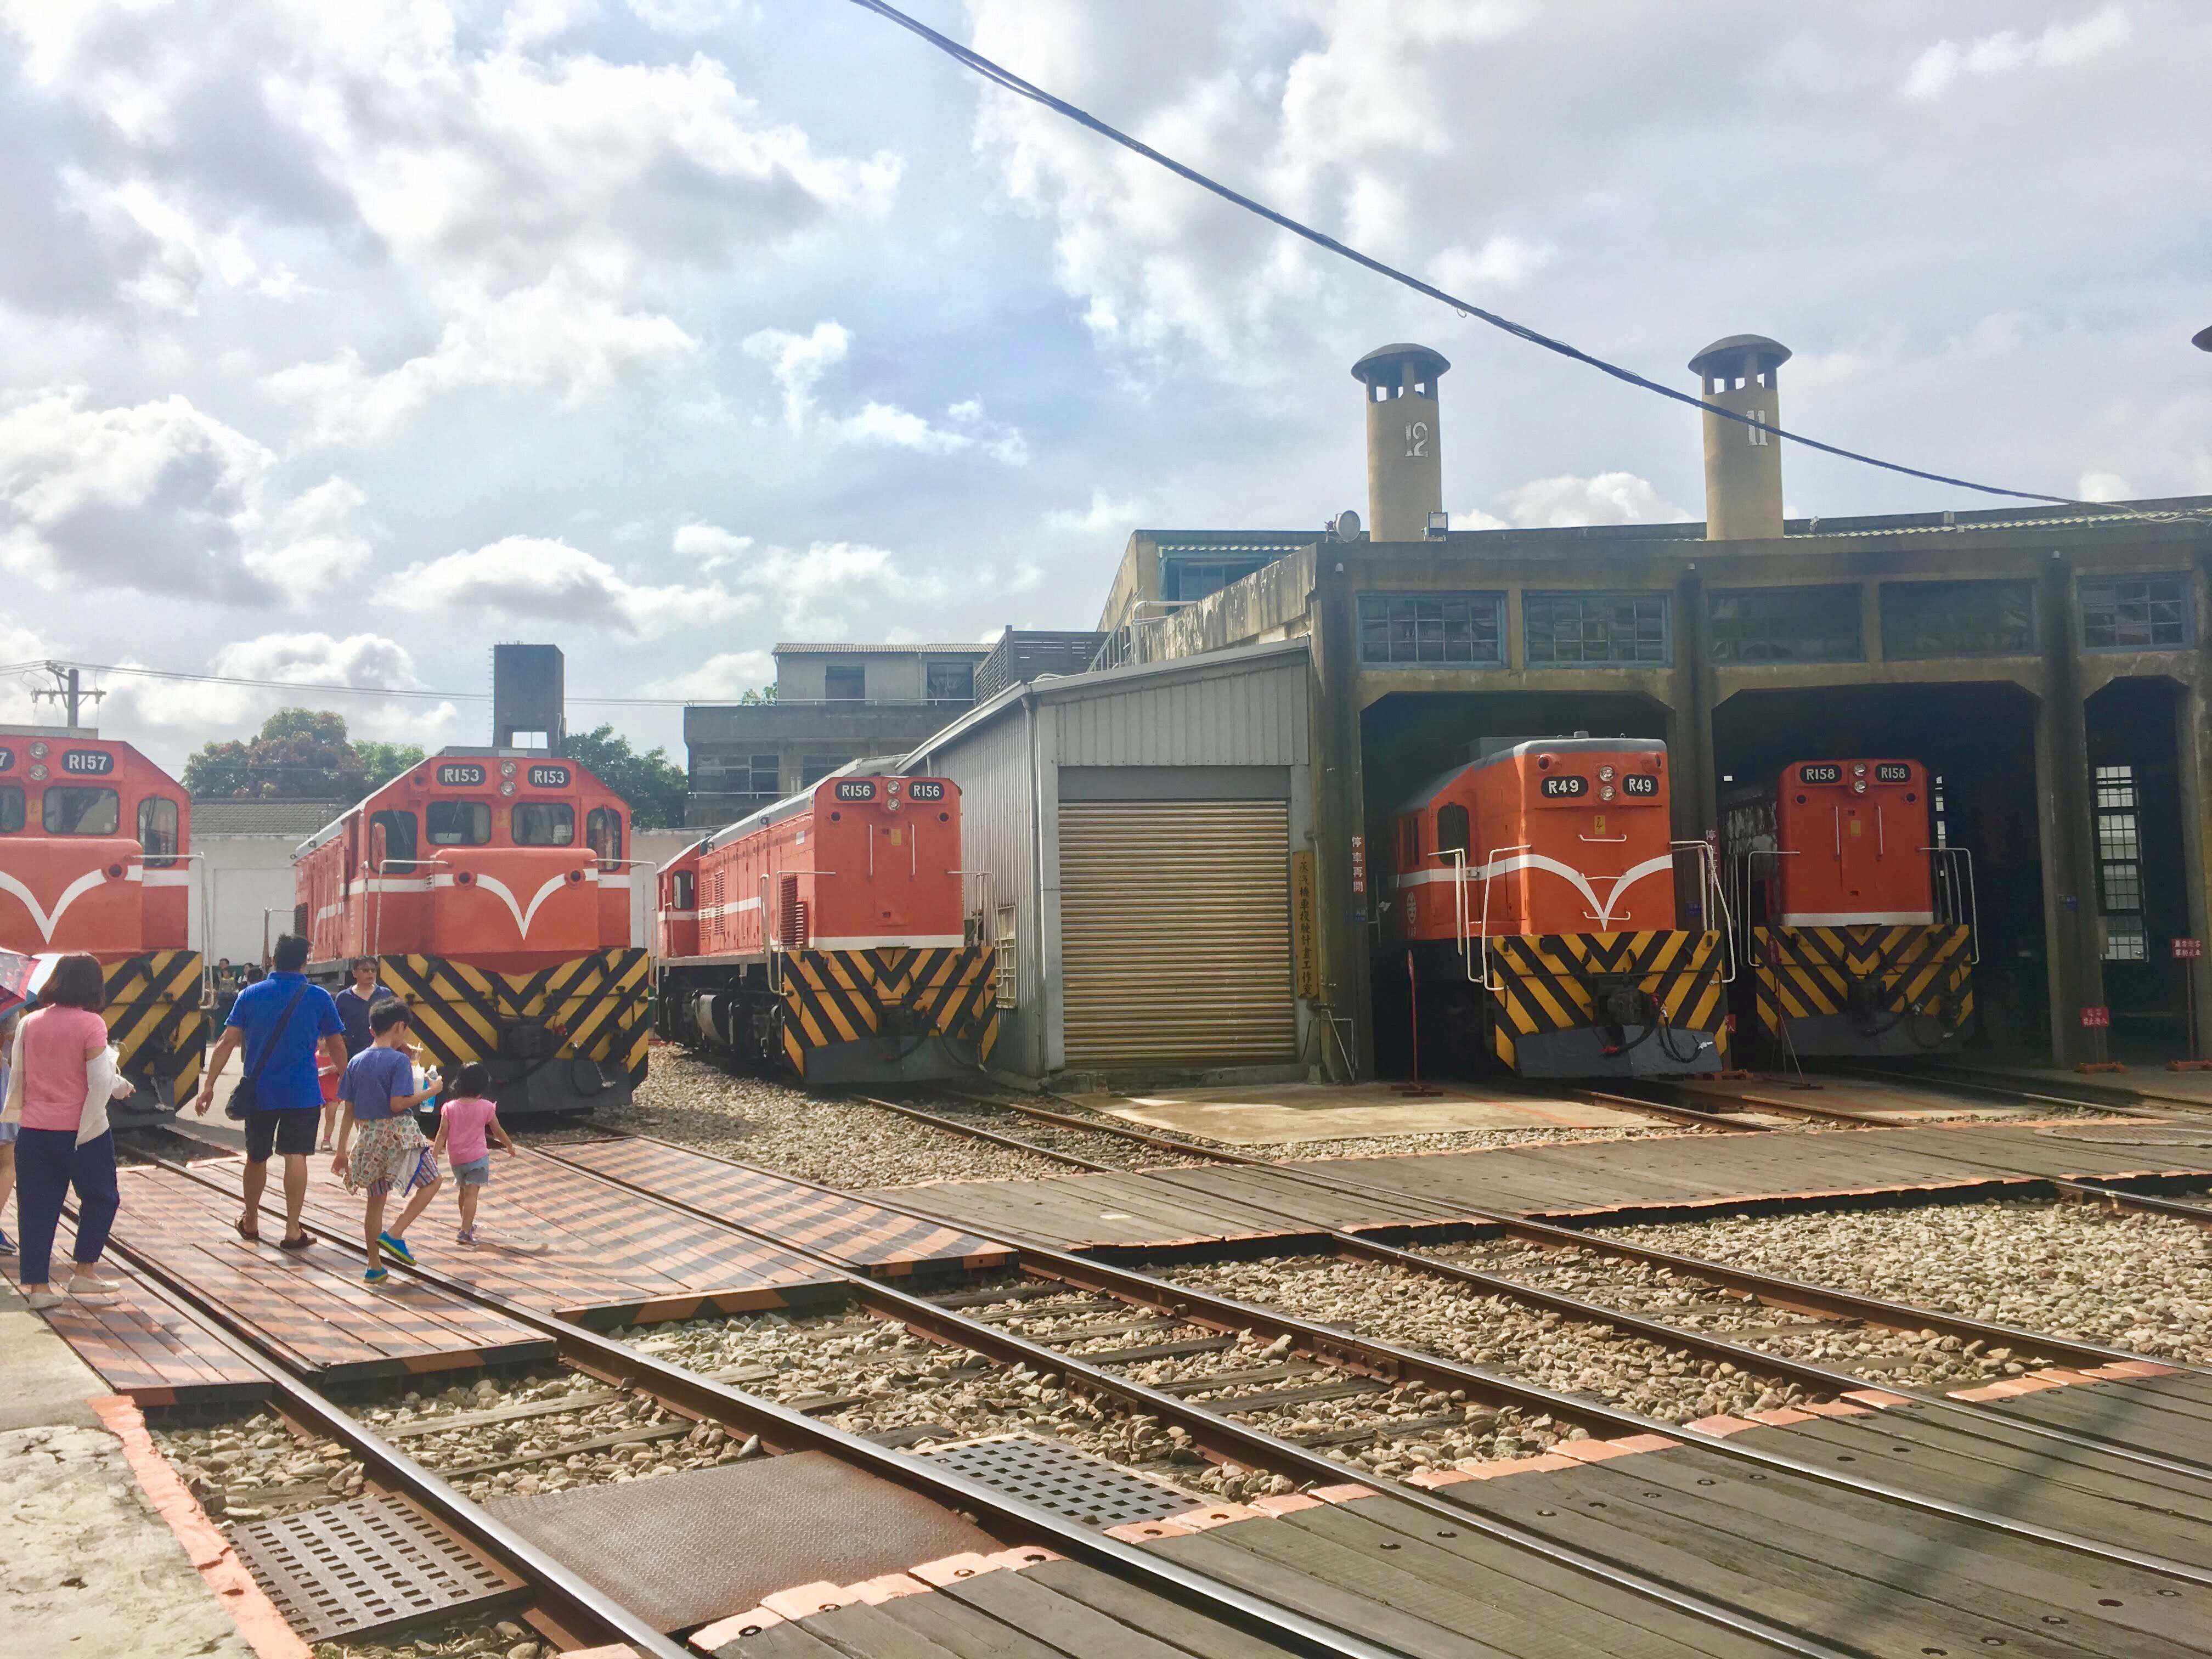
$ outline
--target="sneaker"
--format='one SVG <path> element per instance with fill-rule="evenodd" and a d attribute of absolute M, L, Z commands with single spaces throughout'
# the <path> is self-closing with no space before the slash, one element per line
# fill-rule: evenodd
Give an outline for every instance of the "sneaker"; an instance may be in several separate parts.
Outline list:
<path fill-rule="evenodd" d="M 404 1239 L 396 1237 L 388 1232 L 383 1232 L 379 1234 L 379 1243 L 384 1250 L 406 1265 L 415 1265 L 416 1258 Z"/>
<path fill-rule="evenodd" d="M 381 1267 L 377 1267 L 366 1269 L 362 1276 L 365 1283 L 374 1285 L 385 1282 L 389 1277 L 388 1270 Z"/>
<path fill-rule="evenodd" d="M 462 1246 L 474 1246 L 477 1243 L 477 1235 L 473 1228 L 463 1228 L 456 1230 L 455 1243 Z"/>
<path fill-rule="evenodd" d="M 14 1256 L 18 1254 L 17 1248 L 3 1230 L 0 1230 L 0 1256 Z"/>
<path fill-rule="evenodd" d="M 111 1294 L 125 1289 L 124 1282 L 118 1279 L 100 1277 L 96 1273 L 76 1273 L 69 1280 L 68 1290 L 70 1294 L 79 1296 L 94 1296 Z"/>
<path fill-rule="evenodd" d="M 61 1295 L 50 1290 L 30 1293 L 26 1298 L 27 1307 L 33 1311 L 43 1311 L 63 1304 L 66 1298 Z"/>

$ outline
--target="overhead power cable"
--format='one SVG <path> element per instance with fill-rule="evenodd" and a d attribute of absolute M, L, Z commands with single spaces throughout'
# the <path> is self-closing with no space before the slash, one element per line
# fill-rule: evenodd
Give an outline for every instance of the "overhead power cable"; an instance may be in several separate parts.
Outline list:
<path fill-rule="evenodd" d="M 1901 475 L 1993 495 L 2141 518 L 2195 517 L 2193 514 L 2147 514 L 2130 507 L 1997 486 L 1915 467 L 1826 442 L 1706 402 L 1704 398 L 1657 381 L 1480 306 L 1398 269 L 1222 183 L 1060 99 L 882 0 L 851 0 L 853 3 L 902 27 L 1002 88 L 1042 106 L 1249 213 L 1313 244 L 1510 335 L 1645 391 L 1825 453 Z"/>
<path fill-rule="evenodd" d="M 96 672 L 172 681 L 278 690 L 302 695 L 338 694 L 413 700 L 490 702 L 492 694 L 483 691 L 460 691 L 352 684 L 348 683 L 291 681 L 164 670 L 133 665 L 111 665 L 64 660 L 60 665 Z M 569 696 L 568 702 L 589 706 L 684 707 L 715 699 Z M 46 659 L 37 662 L 0 665 L 0 674 L 46 668 Z"/>

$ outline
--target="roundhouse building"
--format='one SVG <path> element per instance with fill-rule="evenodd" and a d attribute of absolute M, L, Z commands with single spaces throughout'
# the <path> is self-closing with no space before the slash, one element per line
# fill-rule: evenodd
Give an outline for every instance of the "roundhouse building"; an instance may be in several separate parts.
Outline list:
<path fill-rule="evenodd" d="M 1452 532 L 1443 512 L 1439 353 L 1416 344 L 1386 345 L 1354 365 L 1365 409 L 1369 489 L 1366 528 L 1347 514 L 1324 532 L 1139 530 L 1110 583 L 1098 664 L 1142 674 L 1213 661 L 1209 700 L 1236 710 L 1237 675 L 1280 678 L 1288 650 L 1304 684 L 1307 725 L 1292 774 L 1311 794 L 1289 802 L 1283 879 L 1222 898 L 1251 910 L 1247 933 L 1295 903 L 1292 854 L 1315 854 L 1313 958 L 1283 970 L 1298 1014 L 1283 1061 L 1343 1069 L 1333 1029 L 1364 1075 L 1404 1064 L 1403 989 L 1395 973 L 1376 974 L 1379 885 L 1369 877 L 1389 813 L 1422 781 L 1503 738 L 1580 732 L 1664 738 L 1673 755 L 1674 836 L 1710 841 L 1723 793 L 1792 760 L 1874 753 L 1923 760 L 1935 776 L 1935 836 L 1972 857 L 1979 958 L 1975 1042 L 1989 1055 L 2087 1058 L 2083 1008 L 2110 1007 L 2115 1042 L 2144 1052 L 2179 1052 L 2185 982 L 2212 1012 L 2212 959 L 2178 968 L 2172 941 L 2207 936 L 2208 668 L 2212 499 L 1785 520 L 1780 446 L 1723 410 L 1778 425 L 1787 347 L 1755 334 L 1720 339 L 1690 361 L 1704 396 L 1706 522 Z M 1079 997 L 1080 963 L 1058 960 L 1068 878 L 1033 841 L 1079 768 L 1049 770 L 1009 739 L 985 768 L 977 720 L 1020 729 L 1012 705 L 982 708 L 918 753 L 976 793 L 961 771 L 970 750 L 978 782 L 1030 798 L 1031 851 L 990 878 L 1038 910 L 1018 946 L 1037 987 L 1061 970 Z M 1049 1071 L 1089 1052 L 1055 1010 L 1040 1009 L 1030 1066 Z M 1199 1033 L 1144 1050 L 1146 1062 L 1205 1066 L 1248 1059 Z M 1291 748 L 1255 737 L 1251 752 L 1208 750 L 1205 767 L 1281 767 Z M 1134 764 L 1155 767 L 1170 738 L 1132 720 Z M 1043 684 L 1042 702 L 1079 697 L 1082 680 Z M 1121 901 L 1141 918 L 1148 890 L 1133 884 Z"/>

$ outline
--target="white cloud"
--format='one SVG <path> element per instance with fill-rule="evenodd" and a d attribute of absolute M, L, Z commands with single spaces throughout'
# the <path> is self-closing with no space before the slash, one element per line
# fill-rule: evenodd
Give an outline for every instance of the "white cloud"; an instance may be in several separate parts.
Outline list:
<path fill-rule="evenodd" d="M 509 617 L 559 622 L 648 637 L 742 620 L 753 611 L 753 603 L 718 586 L 650 585 L 631 582 L 605 561 L 557 540 L 516 534 L 477 549 L 416 563 L 397 574 L 385 601 L 404 610 L 428 612 L 457 609 L 483 610 Z"/>
<path fill-rule="evenodd" d="M 1501 499 L 1507 523 L 1515 527 L 1531 528 L 1690 520 L 1698 516 L 1666 500 L 1647 480 L 1629 472 L 1615 471 L 1589 477 L 1565 475 L 1534 480 L 1507 492 Z"/>
<path fill-rule="evenodd" d="M 1990 77 L 2014 75 L 2024 70 L 2064 68 L 2087 60 L 2125 42 L 2132 33 L 2128 16 L 2121 6 L 2108 4 L 2092 15 L 2072 22 L 2052 21 L 2039 33 L 2029 37 L 2013 30 L 2003 30 L 1962 43 L 1946 39 L 1922 51 L 1908 71 L 1904 89 L 1909 97 L 1930 98 L 1942 94 L 1963 76 Z"/>
<path fill-rule="evenodd" d="M 754 537 L 737 534 L 709 524 L 692 524 L 678 527 L 672 539 L 673 550 L 680 556 L 695 559 L 702 574 L 714 574 L 734 566 L 755 544 Z"/>
<path fill-rule="evenodd" d="M 465 388 L 487 387 L 513 392 L 552 389 L 558 406 L 571 410 L 635 370 L 658 368 L 689 357 L 697 343 L 669 317 L 624 312 L 610 300 L 557 275 L 539 284 L 497 297 L 461 295 L 435 349 L 384 373 L 371 373 L 351 346 L 323 362 L 295 365 L 267 377 L 265 386 L 280 400 L 306 406 L 313 417 L 313 439 L 324 443 L 358 442 L 384 437 L 433 398 Z"/>
<path fill-rule="evenodd" d="M 2121 475 L 2107 471 L 2088 470 L 2081 473 L 2075 495 L 2081 500 L 2101 502 L 2130 500 L 2135 493 L 2128 480 Z"/>
<path fill-rule="evenodd" d="M 1116 501 L 1110 500 L 1103 489 L 1093 490 L 1088 509 L 1055 509 L 1045 514 L 1047 527 L 1059 532 L 1100 536 L 1132 528 L 1139 523 L 1145 509 L 1142 502 L 1136 500 Z"/>
<path fill-rule="evenodd" d="M 750 0 L 626 0 L 631 12 L 650 27 L 670 33 L 686 34 L 699 33 L 726 24 L 750 20 L 756 13 Z"/>
<path fill-rule="evenodd" d="M 338 477 L 294 496 L 277 483 L 278 459 L 270 450 L 175 395 L 131 407 L 94 408 L 83 387 L 51 387 L 0 404 L 0 567 L 51 589 L 93 580 L 146 591 L 262 602 L 280 595 L 301 597 L 329 586 L 358 568 L 370 550 L 355 520 L 366 497 Z"/>
<path fill-rule="evenodd" d="M 775 661 L 770 652 L 757 649 L 716 653 L 690 670 L 649 683 L 647 691 L 652 696 L 699 700 L 733 699 L 746 690 L 756 690 L 775 681 Z"/>
<path fill-rule="evenodd" d="M 1026 441 L 1018 429 L 988 420 L 981 398 L 971 398 L 949 405 L 942 425 L 896 404 L 869 398 L 854 414 L 835 415 L 822 410 L 817 393 L 827 374 L 848 357 L 853 336 L 834 319 L 824 319 L 805 336 L 773 328 L 757 331 L 742 342 L 744 352 L 766 364 L 781 391 L 786 424 L 795 434 L 813 434 L 839 443 L 881 444 L 932 454 L 982 453 L 1009 465 L 1023 465 L 1030 459 Z"/>
<path fill-rule="evenodd" d="M 935 576 L 909 576 L 890 550 L 858 542 L 816 542 L 803 549 L 757 544 L 754 539 L 707 523 L 679 527 L 672 541 L 678 555 L 699 560 L 701 571 L 725 578 L 762 609 L 775 612 L 787 635 L 834 635 L 848 632 L 854 616 L 885 606 L 944 598 L 946 585 Z"/>

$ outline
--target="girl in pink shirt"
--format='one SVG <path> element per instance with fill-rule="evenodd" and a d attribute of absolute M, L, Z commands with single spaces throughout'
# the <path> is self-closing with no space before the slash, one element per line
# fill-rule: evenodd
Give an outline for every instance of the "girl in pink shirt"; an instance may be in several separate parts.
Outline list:
<path fill-rule="evenodd" d="M 119 1076 L 103 1018 L 104 972 L 90 954 L 73 953 L 59 959 L 38 992 L 39 1008 L 21 1018 L 12 1047 L 5 1099 L 0 1118 L 18 1127 L 15 1143 L 21 1289 L 34 1310 L 57 1306 L 63 1299 L 49 1285 L 52 1243 L 66 1194 L 74 1186 L 79 1204 L 70 1293 L 88 1296 L 115 1291 L 121 1283 L 99 1276 L 99 1265 L 119 1201 L 112 1133 L 107 1124 L 107 1101 L 130 1091 Z"/>
<path fill-rule="evenodd" d="M 510 1158 L 514 1152 L 514 1144 L 496 1119 L 496 1103 L 483 1097 L 489 1085 L 488 1068 L 478 1061 L 462 1065 L 455 1073 L 453 1096 L 441 1105 L 440 1127 L 431 1151 L 447 1157 L 457 1183 L 460 1219 L 455 1242 L 465 1246 L 476 1244 L 475 1218 L 482 1190 L 489 1182 L 489 1139 L 495 1139 Z"/>

